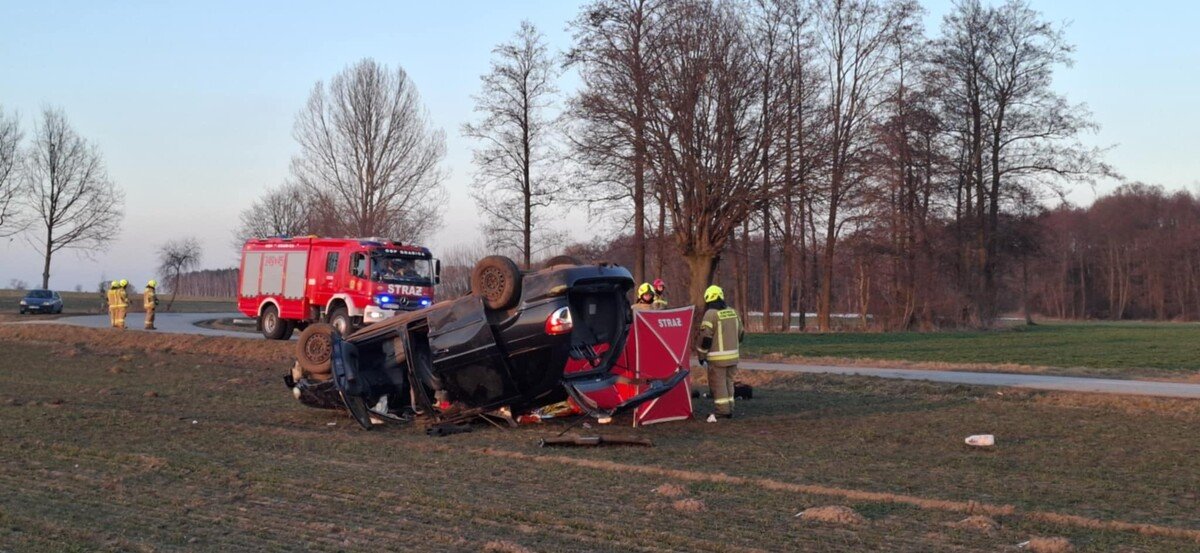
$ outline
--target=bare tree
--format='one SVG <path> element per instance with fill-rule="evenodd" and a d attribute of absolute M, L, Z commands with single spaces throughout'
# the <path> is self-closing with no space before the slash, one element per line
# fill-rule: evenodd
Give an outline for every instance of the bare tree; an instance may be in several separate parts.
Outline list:
<path fill-rule="evenodd" d="M 571 114 L 576 124 L 572 137 L 572 145 L 579 154 L 580 167 L 585 170 L 580 180 L 587 185 L 584 201 L 606 213 L 628 213 L 628 205 L 632 205 L 631 219 L 635 246 L 633 269 L 635 281 L 646 281 L 646 199 L 657 195 L 647 188 L 647 152 L 646 121 L 650 82 L 655 71 L 653 51 L 658 13 L 664 3 L 660 0 L 596 0 L 583 8 L 579 17 L 570 24 L 575 33 L 575 45 L 567 56 L 568 63 L 580 69 L 583 84 L 579 93 L 571 102 Z"/>
<path fill-rule="evenodd" d="M 1102 150 L 1081 146 L 1078 136 L 1097 128 L 1085 106 L 1072 104 L 1051 88 L 1055 68 L 1070 65 L 1073 48 L 1066 42 L 1062 27 L 1047 22 L 1023 0 L 1009 0 L 999 7 L 985 7 L 977 0 L 963 0 L 943 22 L 943 38 L 937 42 L 937 63 L 943 77 L 948 111 L 964 115 L 960 176 L 966 222 L 971 222 L 973 248 L 965 263 L 973 278 L 970 285 L 975 323 L 989 325 L 997 314 L 998 262 L 1001 245 L 1000 222 L 1004 210 L 1021 206 L 1022 201 L 1036 201 L 1041 194 L 1062 195 L 1061 182 L 1086 180 L 1098 175 L 1113 174 L 1112 169 L 1100 161 Z"/>
<path fill-rule="evenodd" d="M 754 65 L 749 32 L 733 3 L 708 0 L 691 0 L 672 3 L 662 22 L 663 41 L 654 54 L 660 57 L 658 76 L 651 84 L 647 131 L 652 170 L 661 187 L 660 197 L 671 220 L 672 231 L 682 257 L 687 261 L 690 273 L 689 300 L 702 306 L 703 291 L 712 280 L 718 259 L 736 229 L 764 202 L 772 191 L 760 184 L 760 76 Z"/>
<path fill-rule="evenodd" d="M 780 310 L 783 315 L 780 330 L 786 332 L 790 330 L 793 309 L 800 311 L 800 330 L 805 327 L 804 302 L 813 293 L 805 281 L 805 262 L 815 242 L 815 236 L 808 237 L 805 222 L 812 219 L 813 182 L 819 167 L 823 165 L 822 137 L 826 130 L 825 117 L 819 107 L 821 84 L 817 70 L 814 38 L 812 34 L 813 15 L 808 3 L 800 0 L 779 0 L 783 14 L 783 49 L 780 62 L 780 72 L 782 103 L 777 142 L 783 165 L 779 168 L 781 200 L 778 204 L 783 273 L 780 285 Z"/>
<path fill-rule="evenodd" d="M 442 265 L 441 279 L 436 288 L 436 294 L 439 299 L 454 299 L 471 293 L 470 278 L 475 262 L 493 253 L 482 240 L 473 243 L 459 244 L 439 251 L 439 255 Z"/>
<path fill-rule="evenodd" d="M 41 124 L 35 127 L 34 140 L 25 157 L 25 171 L 24 202 L 37 222 L 38 231 L 30 230 L 34 235 L 28 240 L 43 253 L 42 287 L 48 289 L 52 256 L 63 249 L 74 249 L 86 255 L 105 249 L 118 231 L 123 217 L 124 193 L 108 178 L 100 152 L 71 128 L 63 111 L 51 108 L 43 110 Z"/>
<path fill-rule="evenodd" d="M 312 194 L 299 185 L 288 183 L 277 188 L 269 189 L 266 194 L 240 213 L 240 224 L 235 234 L 235 245 L 239 250 L 247 239 L 258 237 L 285 236 L 300 236 L 310 234 L 326 234 L 338 232 L 332 220 L 333 207 L 328 199 Z"/>
<path fill-rule="evenodd" d="M 824 191 L 827 213 L 824 250 L 821 263 L 821 280 L 818 301 L 818 325 L 821 331 L 831 331 L 831 314 L 837 237 L 845 216 L 846 201 L 855 201 L 854 195 L 865 180 L 861 164 L 865 157 L 864 153 L 871 145 L 871 126 L 883 101 L 884 86 L 891 70 L 888 48 L 894 43 L 892 36 L 913 23 L 920 8 L 911 0 L 821 0 L 818 4 L 818 35 L 827 65 L 828 109 L 831 126 L 828 188 Z"/>
<path fill-rule="evenodd" d="M 168 241 L 160 247 L 158 253 L 159 263 L 158 272 L 163 276 L 171 295 L 165 310 L 170 311 L 176 296 L 180 288 L 180 279 L 183 274 L 196 268 L 199 264 L 202 252 L 199 242 L 194 238 L 188 238 Z"/>
<path fill-rule="evenodd" d="M 20 143 L 22 136 L 16 116 L 8 117 L 0 106 L 0 237 L 9 237 L 25 229 L 27 222 L 21 215 L 19 198 L 20 190 L 19 171 L 22 163 L 21 158 Z"/>
<path fill-rule="evenodd" d="M 463 125 L 463 134 L 484 143 L 473 153 L 476 170 L 473 194 L 477 205 L 487 216 L 486 228 L 490 246 L 519 250 L 525 267 L 529 267 L 532 255 L 548 246 L 559 245 L 544 230 L 536 241 L 533 233 L 541 221 L 541 211 L 550 206 L 561 185 L 552 162 L 555 156 L 553 123 L 548 111 L 552 108 L 558 92 L 554 82 L 558 72 L 543 36 L 529 21 L 523 21 L 513 40 L 494 47 L 491 71 L 481 77 L 482 88 L 479 94 L 472 96 L 476 103 L 475 111 L 484 114 L 480 121 Z"/>
<path fill-rule="evenodd" d="M 403 69 L 392 70 L 371 59 L 364 59 L 335 76 L 327 87 L 321 81 L 315 85 L 305 108 L 298 114 L 293 134 L 301 147 L 301 154 L 292 160 L 292 173 L 295 181 L 319 197 L 328 198 L 340 224 L 337 233 L 361 236 L 378 236 L 407 241 L 416 241 L 439 226 L 444 197 L 440 164 L 445 152 L 444 134 L 430 126 L 415 86 Z"/>

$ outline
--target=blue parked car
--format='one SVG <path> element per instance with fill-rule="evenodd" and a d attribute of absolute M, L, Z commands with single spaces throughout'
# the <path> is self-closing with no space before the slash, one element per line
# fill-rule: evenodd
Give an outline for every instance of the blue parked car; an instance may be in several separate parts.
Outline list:
<path fill-rule="evenodd" d="M 24 298 L 20 300 L 19 308 L 21 314 L 30 313 L 61 313 L 63 309 L 63 303 L 61 298 L 58 293 L 50 290 L 30 290 Z"/>

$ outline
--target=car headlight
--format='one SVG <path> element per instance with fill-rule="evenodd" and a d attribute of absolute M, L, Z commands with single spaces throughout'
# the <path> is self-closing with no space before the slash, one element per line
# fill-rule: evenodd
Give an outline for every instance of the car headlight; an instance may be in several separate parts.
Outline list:
<path fill-rule="evenodd" d="M 21 301 L 20 299 L 20 305 L 22 306 L 26 306 L 27 304 L 26 300 L 22 299 Z"/>

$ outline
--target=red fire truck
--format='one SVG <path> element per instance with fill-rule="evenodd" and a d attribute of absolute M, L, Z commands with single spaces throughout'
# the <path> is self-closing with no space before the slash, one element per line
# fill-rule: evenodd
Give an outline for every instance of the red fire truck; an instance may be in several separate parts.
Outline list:
<path fill-rule="evenodd" d="M 434 286 L 439 281 L 440 265 L 427 248 L 377 239 L 323 238 L 313 237 L 252 239 L 245 242 L 241 258 L 238 306 L 241 313 L 257 319 L 259 329 L 267 339 L 285 340 L 311 322 L 328 322 L 344 335 L 361 325 L 385 320 L 399 311 L 410 311 L 431 305 L 434 300 Z"/>

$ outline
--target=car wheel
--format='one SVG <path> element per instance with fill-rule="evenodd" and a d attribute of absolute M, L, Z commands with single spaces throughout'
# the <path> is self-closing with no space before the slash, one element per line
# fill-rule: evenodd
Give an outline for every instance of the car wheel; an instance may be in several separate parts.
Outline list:
<path fill-rule="evenodd" d="M 292 331 L 290 324 L 279 316 L 277 308 L 273 305 L 267 305 L 260 316 L 260 325 L 263 336 L 268 339 L 273 340 L 284 340 L 290 338 Z"/>
<path fill-rule="evenodd" d="M 23 315 L 27 313 L 27 310 L 23 308 L 22 307 L 19 311 L 21 315 Z"/>
<path fill-rule="evenodd" d="M 346 307 L 337 307 L 327 317 L 328 323 L 343 337 L 348 336 L 353 332 L 353 322 L 348 313 Z"/>
<path fill-rule="evenodd" d="M 481 297 L 488 308 L 496 310 L 503 310 L 512 307 L 520 297 L 521 279 L 520 270 L 514 261 L 504 256 L 488 256 L 476 263 L 471 276 L 471 291 Z"/>
<path fill-rule="evenodd" d="M 583 265 L 582 261 L 573 256 L 567 255 L 560 255 L 551 258 L 543 264 L 543 268 L 547 268 L 562 265 Z"/>
<path fill-rule="evenodd" d="M 334 325 L 322 323 L 308 325 L 301 333 L 296 346 L 295 354 L 297 361 L 306 374 L 314 376 L 316 380 L 328 380 L 332 369 L 332 336 L 335 331 Z"/>

